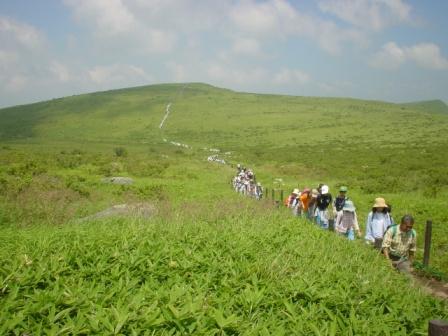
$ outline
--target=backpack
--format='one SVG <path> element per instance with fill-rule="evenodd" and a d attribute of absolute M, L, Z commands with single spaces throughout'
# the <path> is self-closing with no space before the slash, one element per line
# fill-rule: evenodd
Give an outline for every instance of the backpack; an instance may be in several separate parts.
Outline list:
<path fill-rule="evenodd" d="M 392 225 L 385 231 L 388 232 L 390 228 L 392 231 L 392 239 L 394 239 L 397 233 L 399 224 L 394 224 L 396 225 Z M 411 237 L 414 238 L 416 237 L 416 233 L 414 229 L 411 229 L 410 232 Z"/>

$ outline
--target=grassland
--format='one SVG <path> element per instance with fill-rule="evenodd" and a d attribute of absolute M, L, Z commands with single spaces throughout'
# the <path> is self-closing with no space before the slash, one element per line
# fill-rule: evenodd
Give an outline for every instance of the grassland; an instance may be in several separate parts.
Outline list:
<path fill-rule="evenodd" d="M 151 334 L 193 333 L 198 334 L 326 334 L 416 335 L 425 333 L 427 320 L 431 318 L 448 318 L 447 306 L 411 287 L 407 279 L 390 271 L 386 262 L 359 241 L 351 244 L 271 207 L 269 203 L 258 204 L 234 195 L 228 184 L 233 168 L 204 162 L 210 148 L 219 148 L 231 163 L 244 162 L 255 169 L 258 179 L 271 189 L 275 178 L 283 178 L 282 189 L 328 182 L 333 192 L 340 184 L 347 184 L 361 219 L 365 217 L 375 197 L 382 195 L 393 204 L 395 219 L 408 211 L 416 216 L 418 236 L 423 236 L 423 222 L 430 217 L 435 221 L 431 266 L 448 273 L 448 240 L 446 199 L 448 194 L 447 144 L 448 116 L 433 104 L 403 105 L 355 100 L 263 95 L 233 92 L 200 84 L 151 86 L 69 97 L 46 102 L 0 110 L 0 255 L 4 262 L 0 269 L 0 330 L 7 334 L 90 334 L 94 333 Z M 159 210 L 153 217 L 85 221 L 81 219 L 116 204 L 150 202 Z M 107 185 L 100 180 L 106 176 L 130 176 L 136 181 L 132 186 Z M 172 102 L 171 112 L 163 130 L 157 129 L 168 102 Z M 193 146 L 188 149 L 171 145 L 168 141 L 178 141 Z M 114 152 L 117 147 L 125 148 L 127 155 L 117 156 Z"/>

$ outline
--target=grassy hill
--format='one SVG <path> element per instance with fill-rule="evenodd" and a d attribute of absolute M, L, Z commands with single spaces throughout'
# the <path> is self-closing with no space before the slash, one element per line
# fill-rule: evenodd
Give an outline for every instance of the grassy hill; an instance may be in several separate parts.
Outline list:
<path fill-rule="evenodd" d="M 75 96 L 0 110 L 0 257 L 5 261 L 0 270 L 0 334 L 110 333 L 140 334 L 144 331 L 157 334 L 367 334 L 378 335 L 396 332 L 407 336 L 424 332 L 429 318 L 448 318 L 446 304 L 428 297 L 416 288 L 409 289 L 409 280 L 392 272 L 385 261 L 361 241 L 350 243 L 272 207 L 271 203 L 258 203 L 238 197 L 230 189 L 228 183 L 233 173 L 233 167 L 205 162 L 211 148 L 220 150 L 219 155 L 231 163 L 241 162 L 254 168 L 264 186 L 285 189 L 328 183 L 333 193 L 340 184 L 347 184 L 362 224 L 375 197 L 382 196 L 393 205 L 395 220 L 408 212 L 416 216 L 419 241 L 418 259 L 422 253 L 423 224 L 430 217 L 434 221 L 431 265 L 448 274 L 448 212 L 446 205 L 448 190 L 447 145 L 448 115 L 417 106 L 358 100 L 265 95 L 235 92 L 197 83 L 156 85 Z M 158 211 L 148 218 L 83 219 L 116 204 L 135 204 L 152 203 Z M 133 185 L 111 185 L 101 181 L 106 176 L 127 176 L 134 179 Z M 159 125 L 171 101 L 170 113 L 163 129 Z M 190 147 L 175 146 L 171 142 L 186 144 Z"/>
<path fill-rule="evenodd" d="M 448 107 L 443 101 L 439 100 L 428 100 L 430 101 L 425 101 L 415 102 L 404 104 L 403 105 L 411 108 L 421 110 L 426 112 L 441 113 L 448 113 Z"/>

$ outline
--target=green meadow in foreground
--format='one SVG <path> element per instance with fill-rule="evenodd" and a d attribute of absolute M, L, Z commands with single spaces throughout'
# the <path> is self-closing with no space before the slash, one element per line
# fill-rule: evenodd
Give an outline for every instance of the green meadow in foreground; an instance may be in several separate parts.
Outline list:
<path fill-rule="evenodd" d="M 4 229 L 1 238 L 2 278 L 0 314 L 0 334 L 74 334 L 169 335 L 173 334 L 218 335 L 422 335 L 426 334 L 428 318 L 448 318 L 447 304 L 422 294 L 418 289 L 410 289 L 407 279 L 392 271 L 383 258 L 372 250 L 322 231 L 308 223 L 292 218 L 287 214 L 251 204 L 243 205 L 227 201 L 216 206 L 224 206 L 229 211 L 213 216 L 187 216 L 174 212 L 172 218 L 156 218 L 146 221 L 120 220 L 67 225 L 59 228 L 37 227 L 20 230 Z"/>
<path fill-rule="evenodd" d="M 448 112 L 444 104 L 438 101 L 403 105 L 359 100 L 244 94 L 200 84 L 172 85 L 133 88 L 71 97 L 0 110 L 0 334 L 187 334 L 424 335 L 429 319 L 448 318 L 447 305 L 420 292 L 406 278 L 392 271 L 385 261 L 361 241 L 348 242 L 272 207 L 272 202 L 257 202 L 236 196 L 229 184 L 234 168 L 205 161 L 218 148 L 220 157 L 232 164 L 240 162 L 254 168 L 258 178 L 266 187 L 288 191 L 299 184 L 300 188 L 326 182 L 334 195 L 339 185 L 347 184 L 362 224 L 376 196 L 382 196 L 393 205 L 395 219 L 408 212 L 417 217 L 418 259 L 422 257 L 424 221 L 433 218 L 433 240 L 430 265 L 448 274 L 448 210 L 446 206 L 448 191 L 447 144 Z M 96 219 L 92 215 L 118 204 L 147 204 L 154 211 L 149 216 Z M 102 180 L 114 176 L 132 177 L 132 185 L 113 185 Z M 158 127 L 170 101 L 171 112 L 162 131 Z M 174 146 L 171 142 L 186 144 L 191 147 Z"/>

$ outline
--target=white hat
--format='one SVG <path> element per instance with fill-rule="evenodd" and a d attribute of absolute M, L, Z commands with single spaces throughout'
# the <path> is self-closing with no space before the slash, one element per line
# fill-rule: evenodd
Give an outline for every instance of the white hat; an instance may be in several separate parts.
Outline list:
<path fill-rule="evenodd" d="M 298 195 L 300 192 L 298 188 L 295 188 L 292 193 Z"/>
<path fill-rule="evenodd" d="M 321 192 L 323 195 L 328 194 L 329 190 L 329 187 L 327 185 L 323 185 L 321 188 Z"/>

